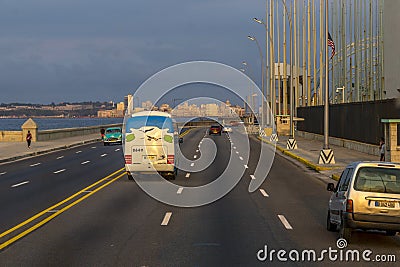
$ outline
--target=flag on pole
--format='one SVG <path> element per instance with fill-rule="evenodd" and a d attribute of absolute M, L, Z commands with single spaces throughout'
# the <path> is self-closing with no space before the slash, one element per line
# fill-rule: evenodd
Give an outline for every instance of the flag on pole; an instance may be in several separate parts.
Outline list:
<path fill-rule="evenodd" d="M 334 41 L 333 41 L 331 36 L 329 32 L 328 33 L 328 46 L 332 48 L 332 53 L 330 59 L 332 59 L 335 54 L 335 46 Z"/>

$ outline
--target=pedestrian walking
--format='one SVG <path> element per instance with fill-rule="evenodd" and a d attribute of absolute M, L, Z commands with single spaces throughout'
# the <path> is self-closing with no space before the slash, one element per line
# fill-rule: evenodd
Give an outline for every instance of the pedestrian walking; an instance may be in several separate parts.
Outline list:
<path fill-rule="evenodd" d="M 104 141 L 105 135 L 105 130 L 103 127 L 100 131 L 101 135 L 101 140 Z"/>
<path fill-rule="evenodd" d="M 28 129 L 28 132 L 26 138 L 27 143 L 28 147 L 29 150 L 30 148 L 32 139 L 32 135 Z"/>
<path fill-rule="evenodd" d="M 380 161 L 385 161 L 385 141 L 383 137 L 382 137 L 379 144 L 380 154 Z"/>

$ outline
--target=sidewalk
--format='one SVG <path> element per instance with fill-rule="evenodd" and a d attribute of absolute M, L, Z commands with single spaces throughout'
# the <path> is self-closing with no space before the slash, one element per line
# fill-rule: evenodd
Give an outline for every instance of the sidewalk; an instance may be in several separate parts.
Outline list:
<path fill-rule="evenodd" d="M 79 136 L 60 139 L 50 141 L 46 141 L 32 142 L 30 150 L 27 147 L 27 142 L 0 142 L 0 163 L 2 163 L 17 160 L 22 158 L 29 157 L 46 153 L 53 151 L 64 149 L 88 143 L 95 142 L 100 140 L 100 134 L 90 134 L 92 135 Z"/>
<path fill-rule="evenodd" d="M 286 136 L 280 136 L 279 140 L 276 144 L 277 151 L 281 151 L 282 153 L 291 157 L 303 163 L 309 167 L 336 180 L 338 180 L 342 171 L 349 163 L 357 161 L 378 161 L 379 157 L 352 150 L 342 147 L 331 145 L 330 146 L 334 153 L 336 164 L 332 165 L 328 165 L 318 164 L 319 155 L 321 150 L 323 147 L 323 142 L 315 140 L 310 140 L 300 137 L 296 137 L 298 149 L 294 150 L 290 150 L 286 149 L 287 141 L 290 138 Z M 268 138 L 262 139 L 268 143 L 270 143 Z"/>

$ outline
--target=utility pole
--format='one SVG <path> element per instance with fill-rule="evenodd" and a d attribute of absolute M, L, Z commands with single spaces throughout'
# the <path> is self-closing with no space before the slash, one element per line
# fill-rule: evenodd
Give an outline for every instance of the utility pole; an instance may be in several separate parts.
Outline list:
<path fill-rule="evenodd" d="M 319 164 L 335 164 L 335 160 L 334 158 L 333 151 L 329 147 L 329 75 L 328 77 L 329 72 L 328 65 L 329 67 L 328 44 L 328 29 L 329 31 L 328 24 L 329 20 L 328 11 L 328 0 L 325 0 L 325 32 L 324 37 L 325 55 L 325 88 L 324 119 L 324 146 L 320 153 Z"/>

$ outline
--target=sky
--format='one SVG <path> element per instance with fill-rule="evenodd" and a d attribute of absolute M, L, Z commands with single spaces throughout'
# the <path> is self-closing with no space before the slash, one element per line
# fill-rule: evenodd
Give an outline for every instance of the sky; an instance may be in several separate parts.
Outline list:
<path fill-rule="evenodd" d="M 18 102 L 43 104 L 50 103 L 89 101 L 123 101 L 123 96 L 132 93 L 148 78 L 157 72 L 171 65 L 194 60 L 207 60 L 219 62 L 241 69 L 244 60 L 249 63 L 250 76 L 260 83 L 260 60 L 256 44 L 247 39 L 247 35 L 254 35 L 262 42 L 265 38 L 265 30 L 263 26 L 253 22 L 252 17 L 265 17 L 265 0 L 81 0 L 0 0 L 0 103 Z"/>

